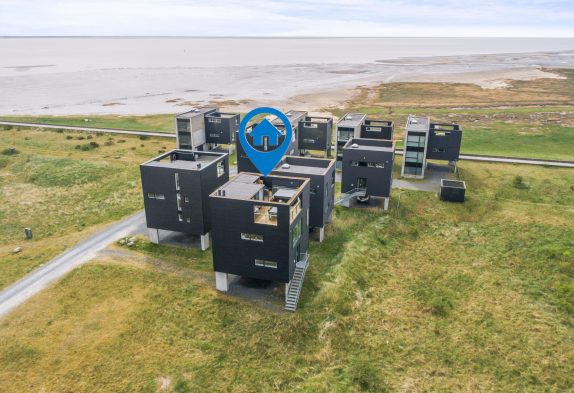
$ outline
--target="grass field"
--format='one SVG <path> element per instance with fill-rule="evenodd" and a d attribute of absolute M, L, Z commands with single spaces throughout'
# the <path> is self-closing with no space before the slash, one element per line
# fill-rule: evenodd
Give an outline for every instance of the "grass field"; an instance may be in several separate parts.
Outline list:
<path fill-rule="evenodd" d="M 281 391 L 297 392 L 426 391 L 558 392 L 570 390 L 574 382 L 574 172 L 566 169 L 463 162 L 459 168 L 469 188 L 466 204 L 442 203 L 432 193 L 398 191 L 393 194 L 390 211 L 337 208 L 324 243 L 310 245 L 311 262 L 298 311 L 294 314 L 284 313 L 217 292 L 209 281 L 210 254 L 139 242 L 136 251 L 159 260 L 172 269 L 161 269 L 136 257 L 107 256 L 78 269 L 0 322 L 0 376 L 5 392 L 38 391 L 99 391 L 186 392 L 205 391 L 258 392 Z"/>
<path fill-rule="evenodd" d="M 116 220 L 142 208 L 141 192 L 138 164 L 151 158 L 159 152 L 172 147 L 173 141 L 127 137 L 111 137 L 107 135 L 89 135 L 78 133 L 22 130 L 0 130 L 0 256 L 0 289 L 85 237 L 102 224 Z M 33 240 L 24 240 L 24 227 L 32 227 L 34 235 Z M 19 245 L 24 250 L 16 255 L 11 252 Z M 10 154 L 10 148 L 16 148 L 16 154 Z"/>
<path fill-rule="evenodd" d="M 159 114 L 157 115 L 136 116 L 116 115 L 73 116 L 1 116 L 0 120 L 6 121 L 23 122 L 43 123 L 48 124 L 100 128 L 113 128 L 130 130 L 163 132 L 174 133 L 174 114 Z"/>

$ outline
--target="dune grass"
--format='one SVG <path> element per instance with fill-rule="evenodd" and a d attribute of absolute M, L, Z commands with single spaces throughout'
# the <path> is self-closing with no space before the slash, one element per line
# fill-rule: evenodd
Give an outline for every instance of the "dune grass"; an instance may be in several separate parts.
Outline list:
<path fill-rule="evenodd" d="M 141 192 L 138 164 L 151 158 L 172 145 L 167 145 L 168 141 L 153 139 L 142 140 L 134 137 L 111 137 L 107 135 L 86 135 L 81 133 L 21 130 L 14 129 L 9 131 L 0 131 L 0 150 L 16 148 L 18 154 L 6 155 L 0 154 L 0 273 L 0 288 L 9 284 L 88 235 L 101 225 L 121 218 L 142 208 Z M 34 234 L 33 240 L 24 240 L 24 227 L 31 227 Z M 99 146 L 86 150 L 75 148 L 90 143 Z M 24 250 L 16 255 L 11 252 L 19 245 Z"/>
<path fill-rule="evenodd" d="M 5 391 L 94 391 L 183 392 L 206 391 L 260 392 L 279 391 L 299 392 L 472 391 L 537 392 L 568 391 L 574 381 L 574 307 L 574 173 L 567 169 L 485 164 L 461 162 L 460 168 L 469 189 L 466 204 L 441 203 L 434 194 L 404 190 L 394 192 L 389 213 L 376 209 L 336 209 L 324 243 L 311 243 L 311 262 L 298 311 L 294 314 L 279 312 L 218 292 L 205 279 L 210 253 L 152 245 L 140 240 L 135 250 L 178 267 L 169 273 L 133 258 L 107 256 L 80 268 L 0 322 L 0 373 Z M 517 187 L 516 176 L 522 176 L 524 186 Z"/>
<path fill-rule="evenodd" d="M 85 127 L 102 128 L 111 128 L 142 131 L 152 131 L 174 133 L 174 118 L 175 114 L 158 114 L 156 115 L 144 115 L 140 116 L 134 115 L 100 115 L 78 116 L 37 116 L 32 115 L 28 116 L 0 116 L 0 121 L 26 122 Z"/>

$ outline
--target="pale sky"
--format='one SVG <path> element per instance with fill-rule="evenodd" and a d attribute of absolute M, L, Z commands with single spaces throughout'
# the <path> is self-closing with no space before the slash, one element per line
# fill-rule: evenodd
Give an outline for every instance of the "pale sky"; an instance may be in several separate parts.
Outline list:
<path fill-rule="evenodd" d="M 574 37 L 574 0 L 525 1 L 515 0 L 468 0 L 464 1 L 444 0 L 406 0 L 398 1 L 376 0 L 242 0 L 47 0 L 0 0 L 0 36 L 72 36 L 76 35 L 179 36 L 407 36 L 423 37 L 434 36 L 452 37 L 457 36 L 508 37 Z"/>

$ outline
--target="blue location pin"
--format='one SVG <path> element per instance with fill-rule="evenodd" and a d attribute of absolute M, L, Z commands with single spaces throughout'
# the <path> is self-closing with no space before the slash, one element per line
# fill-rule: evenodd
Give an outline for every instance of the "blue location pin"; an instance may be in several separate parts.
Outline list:
<path fill-rule="evenodd" d="M 248 157 L 261 173 L 266 176 L 270 173 L 281 159 L 290 146 L 292 137 L 292 128 L 289 119 L 280 111 L 276 109 L 268 107 L 260 107 L 249 112 L 243 119 L 240 125 L 238 134 L 239 140 Z M 269 151 L 259 151 L 249 144 L 246 135 L 247 126 L 250 119 L 261 114 L 272 114 L 276 116 L 283 122 L 285 129 L 285 138 L 279 146 L 279 139 L 282 134 L 273 124 L 266 119 L 253 128 L 250 135 L 253 139 L 253 146 L 278 146 L 274 149 Z"/>

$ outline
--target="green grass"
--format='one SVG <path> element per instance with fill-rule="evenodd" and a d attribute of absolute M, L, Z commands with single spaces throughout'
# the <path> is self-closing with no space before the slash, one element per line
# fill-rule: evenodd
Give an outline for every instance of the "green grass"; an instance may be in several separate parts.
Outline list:
<path fill-rule="evenodd" d="M 132 256 L 107 256 L 80 268 L 0 322 L 0 378 L 11 381 L 5 391 L 127 391 L 148 392 L 164 391 L 302 392 L 473 391 L 536 392 L 568 391 L 574 381 L 574 226 L 574 173 L 566 169 L 462 162 L 461 174 L 468 186 L 468 198 L 465 204 L 443 203 L 430 193 L 399 190 L 393 194 L 390 211 L 336 208 L 324 242 L 310 244 L 311 261 L 297 314 L 278 312 L 250 301 L 216 292 L 209 271 L 210 253 L 150 244 L 140 238 L 133 250 L 174 269 L 162 269 Z M 522 176 L 527 187 L 516 188 L 515 177 Z"/>
<path fill-rule="evenodd" d="M 112 137 L 101 135 L 86 136 L 80 133 L 61 133 L 49 131 L 13 130 L 0 132 L 0 150 L 16 147 L 19 154 L 0 156 L 0 287 L 4 287 L 87 236 L 101 225 L 121 218 L 142 208 L 141 194 L 138 164 L 147 160 L 171 146 L 162 140 L 151 139 L 143 141 L 134 137 Z M 24 227 L 31 227 L 34 234 L 33 240 L 24 240 Z M 77 144 L 97 143 L 97 147 L 86 150 L 76 149 Z M 12 254 L 12 250 L 19 246 L 23 248 L 22 253 Z"/>
<path fill-rule="evenodd" d="M 152 131 L 174 133 L 174 118 L 175 114 L 158 114 L 156 115 L 135 116 L 133 115 L 101 115 L 79 116 L 0 116 L 0 121 L 26 122 L 73 126 L 100 128 L 112 128 L 143 131 Z"/>

